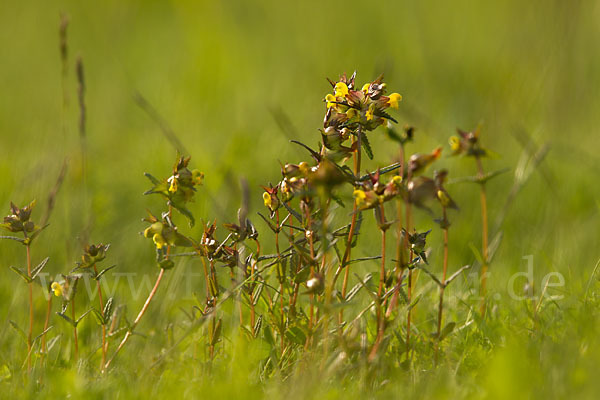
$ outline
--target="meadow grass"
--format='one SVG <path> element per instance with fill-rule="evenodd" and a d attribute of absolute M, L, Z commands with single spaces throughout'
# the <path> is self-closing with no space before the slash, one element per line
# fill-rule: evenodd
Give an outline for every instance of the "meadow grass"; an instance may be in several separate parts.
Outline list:
<path fill-rule="evenodd" d="M 599 81 L 599 60 L 593 49 L 600 39 L 598 2 L 473 4 L 468 2 L 371 5 L 359 2 L 282 4 L 270 1 L 248 3 L 138 2 L 104 4 L 15 2 L 5 5 L 0 40 L 5 53 L 1 66 L 0 204 L 8 215 L 11 200 L 21 207 L 36 198 L 33 218 L 43 230 L 32 244 L 28 266 L 26 248 L 15 241 L 0 241 L 3 278 L 0 282 L 0 391 L 4 397 L 58 397 L 129 398 L 178 396 L 216 398 L 335 398 L 345 396 L 428 398 L 595 398 L 600 390 L 593 376 L 600 356 L 598 342 L 598 166 L 595 143 L 600 101 L 592 87 Z M 367 343 L 354 357 L 343 358 L 336 332 L 331 339 L 299 345 L 297 335 L 277 334 L 277 325 L 296 317 L 259 307 L 253 312 L 240 292 L 227 292 L 232 279 L 227 268 L 216 267 L 221 289 L 218 318 L 201 319 L 195 306 L 206 312 L 207 287 L 202 257 L 174 257 L 145 313 L 110 368 L 102 370 L 123 339 L 127 328 L 102 342 L 113 319 L 101 325 L 93 310 L 74 328 L 71 323 L 92 307 L 103 313 L 95 280 L 79 283 L 77 302 L 62 313 L 60 297 L 48 302 L 37 284 L 26 284 L 9 266 L 32 270 L 48 256 L 43 273 L 68 275 L 91 243 L 111 243 L 104 259 L 88 269 L 116 266 L 102 277 L 103 305 L 112 296 L 115 308 L 105 315 L 120 316 L 120 327 L 135 322 L 159 274 L 153 241 L 138 234 L 148 228 L 146 209 L 169 212 L 182 233 L 200 242 L 207 224 L 217 219 L 217 241 L 228 236 L 223 223 L 239 223 L 237 209 L 244 208 L 259 234 L 262 255 L 280 253 L 288 246 L 287 232 L 275 235 L 258 213 L 277 226 L 277 215 L 264 207 L 262 187 L 282 180 L 280 163 L 316 162 L 294 139 L 319 152 L 325 94 L 334 92 L 325 79 L 356 68 L 361 86 L 384 72 L 389 94 L 396 91 L 404 95 L 398 109 L 390 111 L 400 135 L 405 124 L 415 127 L 413 142 L 405 143 L 405 158 L 443 146 L 442 156 L 425 173 L 446 169 L 451 172 L 443 186 L 461 210 L 448 210 L 447 248 L 443 226 L 416 206 L 408 215 L 402 194 L 386 203 L 385 220 L 396 223 L 387 229 L 370 210 L 364 212 L 358 245 L 346 256 L 331 249 L 318 256 L 319 266 L 380 255 L 384 236 L 390 283 L 380 279 L 381 258 L 355 262 L 342 271 L 334 289 L 327 274 L 321 303 L 335 304 L 348 270 L 347 290 L 361 288 L 352 304 L 342 309 L 314 308 L 313 324 L 322 332 L 335 329 L 337 322 L 354 318 L 374 300 L 376 306 L 362 316 L 350 343 Z M 187 206 L 196 218 L 195 227 L 158 197 L 141 195 L 153 185 L 142 174 L 169 177 L 177 151 L 192 156 L 191 165 L 207 175 Z M 416 266 L 408 347 L 406 301 L 398 299 L 403 314 L 383 307 L 380 298 L 389 288 L 392 301 L 400 258 L 409 256 L 411 248 L 396 247 L 402 226 L 428 232 L 425 252 L 430 264 Z M 473 132 L 480 125 L 484 148 L 494 150 L 479 173 L 474 157 L 451 158 L 447 140 L 460 128 Z M 381 127 L 367 134 L 375 158 L 362 156 L 359 172 L 374 171 L 399 160 L 400 148 Z M 353 188 L 341 193 L 345 208 L 315 199 L 314 214 L 323 233 L 352 222 Z M 275 334 L 250 340 L 240 327 L 240 309 L 251 334 L 260 315 Z M 467 180 L 506 168 L 510 169 L 485 183 L 486 218 L 481 218 L 482 186 Z M 444 290 L 442 309 L 439 285 L 420 266 L 442 281 L 465 265 L 471 265 Z M 494 252 L 484 293 L 480 282 L 483 253 Z M 270 295 L 277 305 L 280 282 L 275 268 L 268 279 Z M 272 367 L 287 345 L 295 349 L 289 365 Z M 299 287 L 299 307 L 311 312 L 305 280 Z M 29 335 L 29 287 L 33 287 L 33 331 Z M 27 345 L 48 326 L 50 330 L 32 344 L 30 367 Z M 448 323 L 456 324 L 439 343 L 435 339 Z M 482 220 L 487 220 L 488 245 L 482 237 Z M 531 261 L 532 276 L 514 275 L 526 271 Z M 308 321 L 301 334 L 311 338 Z M 74 332 L 78 333 L 78 358 L 75 353 Z M 443 211 L 433 198 L 437 218 Z M 280 206 L 280 222 L 289 213 Z M 359 284 L 369 271 L 372 281 Z M 352 158 L 345 164 L 356 174 Z M 25 341 L 12 324 L 24 331 Z"/>

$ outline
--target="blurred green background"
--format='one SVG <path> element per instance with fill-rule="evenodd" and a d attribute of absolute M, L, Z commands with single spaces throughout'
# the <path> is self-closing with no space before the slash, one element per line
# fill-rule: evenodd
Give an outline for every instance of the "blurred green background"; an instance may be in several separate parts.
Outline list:
<path fill-rule="evenodd" d="M 162 116 L 192 156 L 192 165 L 206 173 L 205 186 L 191 208 L 198 218 L 232 222 L 240 201 L 239 178 L 247 179 L 251 192 L 251 215 L 262 208 L 259 185 L 279 181 L 279 162 L 298 162 L 308 155 L 288 140 L 295 138 L 316 147 L 325 106 L 321 100 L 331 88 L 324 78 L 358 70 L 359 87 L 383 73 L 390 89 L 404 95 L 396 119 L 417 127 L 416 142 L 407 151 L 428 151 L 446 143 L 457 127 L 470 130 L 481 124 L 483 144 L 501 156 L 485 162 L 489 171 L 509 166 L 512 170 L 489 183 L 491 227 L 510 193 L 519 160 L 539 146 L 548 145 L 550 150 L 509 209 L 502 228 L 505 236 L 492 268 L 491 291 L 498 294 L 496 305 L 507 310 L 524 310 L 523 303 L 505 299 L 508 276 L 526 268 L 522 256 L 533 255 L 537 287 L 546 273 L 556 270 L 565 276 L 564 299 L 556 309 L 577 310 L 586 287 L 598 288 L 589 278 L 598 258 L 599 171 L 597 132 L 600 121 L 600 4 L 596 1 L 421 1 L 417 2 L 305 1 L 102 1 L 3 1 L 0 12 L 0 207 L 7 212 L 10 200 L 20 205 L 37 198 L 39 219 L 65 158 L 69 168 L 48 227 L 33 250 L 34 261 L 50 255 L 48 273 L 68 272 L 79 257 L 86 230 L 91 241 L 112 243 L 109 260 L 125 271 L 154 271 L 152 245 L 139 235 L 146 207 L 158 213 L 160 201 L 141 195 L 149 186 L 142 173 L 166 177 L 176 153 L 157 125 L 133 100 L 139 92 Z M 24 264 L 23 250 L 17 243 L 0 242 L 0 322 L 0 363 L 11 364 L 18 355 L 10 345 L 16 343 L 8 319 L 25 326 L 25 287 L 7 266 Z M 458 183 L 448 188 L 461 207 L 451 232 L 453 269 L 474 261 L 469 243 L 480 246 L 478 187 Z M 512 366 L 528 340 L 523 335 L 514 346 L 489 356 L 490 381 L 469 392 L 487 396 L 501 389 L 509 396 L 548 381 L 546 376 L 516 385 L 513 393 L 494 379 L 519 379 Z M 595 391 L 585 366 L 599 360 L 597 352 L 582 354 L 556 339 L 549 344 L 559 364 L 568 353 L 583 361 L 557 377 L 570 390 L 576 386 L 569 379 L 577 380 L 586 396 Z M 87 159 L 86 180 L 81 165 L 75 61 L 81 55 L 85 69 L 87 120 Z M 379 130 L 370 135 L 377 158 L 364 166 L 371 169 L 391 163 L 398 151 Z M 62 79 L 58 32 L 61 12 L 69 16 L 67 80 Z M 475 171 L 471 160 L 443 158 L 439 165 L 449 168 L 451 177 L 467 176 Z M 191 299 L 174 296 L 160 305 L 162 315 L 170 320 L 182 317 L 175 307 Z M 170 283 L 173 291 L 182 291 L 182 274 L 199 266 L 185 261 Z M 426 214 L 417 214 L 417 227 L 428 230 L 435 225 Z M 376 250 L 367 238 L 359 252 L 371 256 Z M 439 233 L 432 249 L 434 257 L 441 252 Z M 584 337 L 599 325 L 594 321 L 589 329 L 578 333 Z M 527 360 L 537 366 L 536 352 Z M 63 86 L 68 97 L 63 107 Z"/>

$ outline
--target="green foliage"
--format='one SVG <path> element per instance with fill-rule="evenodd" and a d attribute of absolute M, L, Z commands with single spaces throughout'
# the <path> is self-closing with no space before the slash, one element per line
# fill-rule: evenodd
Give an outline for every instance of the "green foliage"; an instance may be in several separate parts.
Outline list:
<path fill-rule="evenodd" d="M 30 226 L 11 207 L 0 244 L 4 275 L 0 283 L 0 316 L 7 324 L 0 334 L 0 391 L 11 397 L 70 398 L 342 398 L 595 398 L 599 388 L 592 372 L 600 359 L 599 345 L 598 208 L 597 162 L 594 151 L 599 101 L 589 82 L 597 81 L 600 65 L 591 48 L 599 40 L 596 4 L 578 4 L 435 2 L 372 4 L 367 2 L 325 3 L 280 3 L 260 0 L 254 3 L 143 2 L 102 4 L 19 2 L 5 5 L 8 18 L 0 29 L 0 41 L 9 56 L 2 64 L 0 175 L 0 206 L 37 199 Z M 336 80 L 325 104 L 318 103 L 327 82 L 314 78 L 355 66 L 370 82 L 363 95 L 337 96 Z M 381 109 L 375 98 L 383 89 L 382 70 L 390 87 L 405 95 L 398 111 Z M 450 171 L 447 181 L 437 179 L 425 167 L 457 126 L 477 126 L 482 130 L 460 131 L 431 168 Z M 208 174 L 201 188 L 193 169 L 170 166 L 175 153 L 193 156 L 193 164 Z M 487 198 L 490 243 L 482 245 L 479 189 L 484 187 Z M 102 375 L 104 326 L 109 359 L 126 336 L 130 337 L 109 369 Z M 489 265 L 484 317 L 480 314 L 480 266 Z M 362 168 L 354 169 L 352 141 L 361 125 Z M 96 259 L 85 247 L 94 240 L 110 241 L 110 251 Z M 423 245 L 401 249 L 397 254 L 396 243 L 431 230 Z M 514 273 L 526 270 L 522 256 L 533 254 L 534 274 L 509 282 Z M 135 321 L 161 271 L 165 275 L 142 319 Z M 333 109 L 321 133 L 314 130 L 329 99 Z M 28 289 L 33 288 L 34 330 L 28 333 Z M 448 274 L 444 280 L 443 231 L 449 230 Z M 270 207 L 263 209 L 258 186 L 269 184 Z M 441 328 L 437 328 L 440 287 L 446 288 Z M 557 287 L 543 276 L 559 271 L 567 284 Z M 412 271 L 414 288 L 396 274 L 404 266 Z M 382 267 L 381 232 L 385 231 L 387 250 Z M 361 196 L 364 192 L 364 213 L 352 209 Z M 309 154 L 287 140 L 311 144 Z M 74 327 L 79 337 L 79 358 L 74 354 Z M 404 213 L 406 201 L 413 206 L 410 223 Z M 156 213 L 139 224 L 145 207 Z M 157 174 L 145 182 L 140 178 L 145 169 Z M 405 324 L 410 310 L 412 319 L 410 341 Z M 343 296 L 344 273 L 351 270 Z M 450 151 L 466 157 L 450 160 Z M 140 197 L 145 189 L 158 196 Z M 479 158 L 485 170 L 475 170 Z M 25 251 L 31 249 L 29 269 Z"/>

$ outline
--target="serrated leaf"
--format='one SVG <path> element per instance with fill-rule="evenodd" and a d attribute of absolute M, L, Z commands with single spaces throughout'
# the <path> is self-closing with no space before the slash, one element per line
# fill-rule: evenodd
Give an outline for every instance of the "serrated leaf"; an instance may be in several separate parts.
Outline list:
<path fill-rule="evenodd" d="M 0 236 L 0 239 L 4 239 L 17 241 L 23 244 L 24 244 L 24 239 L 18 237 L 12 236 Z"/>
<path fill-rule="evenodd" d="M 46 265 L 49 260 L 49 257 L 46 257 L 39 265 L 32 270 L 31 276 L 31 280 L 34 280 L 37 276 L 43 269 Z"/>
<path fill-rule="evenodd" d="M 362 134 L 361 137 L 361 145 L 364 149 L 366 154 L 371 161 L 374 157 L 372 149 L 369 141 L 366 134 Z"/>
<path fill-rule="evenodd" d="M 110 319 L 112 315 L 114 309 L 113 304 L 114 306 L 114 302 L 113 297 L 110 297 L 107 301 L 104 307 L 103 313 L 103 317 L 107 323 Z"/>

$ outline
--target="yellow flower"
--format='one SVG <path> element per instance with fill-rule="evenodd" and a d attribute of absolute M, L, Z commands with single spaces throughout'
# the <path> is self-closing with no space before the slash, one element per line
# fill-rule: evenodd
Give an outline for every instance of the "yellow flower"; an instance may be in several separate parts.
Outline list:
<path fill-rule="evenodd" d="M 367 111 L 365 115 L 366 115 L 367 122 L 374 119 L 374 108 L 372 104 Z"/>
<path fill-rule="evenodd" d="M 158 249 L 160 249 L 164 247 L 167 244 L 162 235 L 158 233 L 155 233 L 153 237 L 153 241 Z"/>
<path fill-rule="evenodd" d="M 461 143 L 460 139 L 456 136 L 453 136 L 449 138 L 449 143 L 452 151 L 455 152 L 455 153 L 460 151 L 461 147 Z"/>
<path fill-rule="evenodd" d="M 56 282 L 53 282 L 51 285 L 51 289 L 53 292 L 55 296 L 61 296 L 63 292 L 63 288 L 60 283 Z"/>
<path fill-rule="evenodd" d="M 369 83 L 365 83 L 367 84 L 364 84 L 361 90 L 366 94 L 367 93 L 368 93 L 369 88 L 371 84 Z"/>
<path fill-rule="evenodd" d="M 170 181 L 169 192 L 175 193 L 177 190 L 177 180 L 176 176 L 172 176 L 168 179 L 169 183 Z"/>
<path fill-rule="evenodd" d="M 400 185 L 401 187 L 402 180 L 403 180 L 401 176 L 397 175 L 395 175 L 392 179 L 393 184 L 399 187 Z"/>
<path fill-rule="evenodd" d="M 358 190 L 354 190 L 353 195 L 354 196 L 356 205 L 359 206 L 365 203 L 366 201 L 366 194 L 363 190 L 357 189 Z"/>
<path fill-rule="evenodd" d="M 325 98 L 325 99 L 327 103 L 327 108 L 335 107 L 336 103 L 335 103 L 337 100 L 335 96 L 331 94 L 328 94 Z"/>
<path fill-rule="evenodd" d="M 264 192 L 263 195 L 263 199 L 265 207 L 266 207 L 270 209 L 272 205 L 272 199 L 270 194 L 266 192 Z"/>
<path fill-rule="evenodd" d="M 349 90 L 347 85 L 346 84 L 342 82 L 338 82 L 335 86 L 335 97 L 344 97 L 348 94 Z"/>
<path fill-rule="evenodd" d="M 437 192 L 437 196 L 442 206 L 447 207 L 450 203 L 450 199 L 447 194 L 443 191 L 442 190 L 438 190 Z"/>
<path fill-rule="evenodd" d="M 399 102 L 402 100 L 402 96 L 400 94 L 396 93 L 393 93 L 389 95 L 388 105 L 393 108 L 397 109 L 398 107 Z"/>

